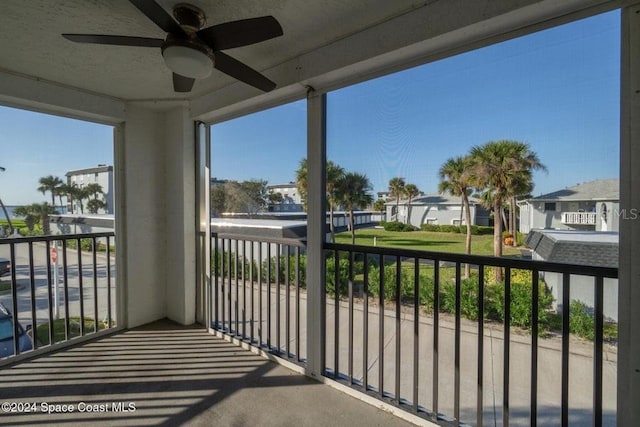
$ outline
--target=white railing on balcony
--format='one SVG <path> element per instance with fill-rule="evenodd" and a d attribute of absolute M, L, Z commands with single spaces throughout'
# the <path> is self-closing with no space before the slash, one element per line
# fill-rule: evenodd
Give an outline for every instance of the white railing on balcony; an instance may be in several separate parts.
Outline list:
<path fill-rule="evenodd" d="M 596 212 L 563 212 L 561 220 L 563 224 L 574 225 L 596 225 Z"/>

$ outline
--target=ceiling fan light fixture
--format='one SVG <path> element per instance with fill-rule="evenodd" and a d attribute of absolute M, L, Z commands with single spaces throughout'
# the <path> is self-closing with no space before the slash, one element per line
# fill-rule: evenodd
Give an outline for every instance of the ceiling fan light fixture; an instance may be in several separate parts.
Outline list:
<path fill-rule="evenodd" d="M 179 44 L 171 44 L 163 48 L 162 53 L 165 63 L 173 72 L 182 76 L 197 79 L 205 78 L 211 75 L 213 67 L 213 59 L 206 51 L 190 46 Z"/>

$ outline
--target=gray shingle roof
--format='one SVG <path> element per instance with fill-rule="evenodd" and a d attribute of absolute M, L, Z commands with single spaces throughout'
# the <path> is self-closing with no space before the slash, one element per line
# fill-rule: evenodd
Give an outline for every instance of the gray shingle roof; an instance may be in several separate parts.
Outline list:
<path fill-rule="evenodd" d="M 540 201 L 553 200 L 572 200 L 576 201 L 591 200 L 619 200 L 619 179 L 598 179 L 561 190 L 535 197 L 531 199 Z"/>
<path fill-rule="evenodd" d="M 412 205 L 453 205 L 460 206 L 462 202 L 462 198 L 457 196 L 453 196 L 446 194 L 442 194 L 434 193 L 421 196 L 418 196 L 412 199 Z M 471 205 L 479 204 L 479 200 L 469 196 L 469 201 Z M 400 204 L 408 203 L 408 199 L 405 198 L 400 200 Z M 395 205 L 395 200 L 390 200 L 385 203 L 391 205 Z"/>
<path fill-rule="evenodd" d="M 549 261 L 593 266 L 618 267 L 618 233 L 612 232 L 578 231 L 570 230 L 532 230 L 528 235 L 525 244 L 544 260 Z"/>

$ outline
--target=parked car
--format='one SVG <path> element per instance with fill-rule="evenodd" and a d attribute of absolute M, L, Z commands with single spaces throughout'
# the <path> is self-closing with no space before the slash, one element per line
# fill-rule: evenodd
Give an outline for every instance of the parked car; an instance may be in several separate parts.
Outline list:
<path fill-rule="evenodd" d="M 0 358 L 8 357 L 14 355 L 14 330 L 13 317 L 10 311 L 0 302 Z M 19 351 L 22 352 L 30 350 L 33 348 L 33 343 L 31 338 L 28 333 L 28 330 L 25 330 L 19 322 L 18 324 L 18 343 Z"/>
<path fill-rule="evenodd" d="M 10 260 L 4 258 L 0 258 L 0 277 L 11 273 L 11 264 Z"/>

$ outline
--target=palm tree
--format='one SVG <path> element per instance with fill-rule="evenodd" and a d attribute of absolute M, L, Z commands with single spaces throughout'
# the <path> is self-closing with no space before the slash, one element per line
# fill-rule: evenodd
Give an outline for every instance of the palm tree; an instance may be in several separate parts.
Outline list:
<path fill-rule="evenodd" d="M 404 178 L 398 177 L 394 177 L 389 181 L 389 185 L 388 189 L 390 197 L 395 198 L 396 202 L 396 222 L 399 215 L 399 204 L 400 198 L 404 192 L 404 188 L 406 184 Z"/>
<path fill-rule="evenodd" d="M 334 210 L 336 205 L 336 183 L 341 179 L 344 174 L 344 169 L 339 166 L 332 161 L 328 161 L 326 165 L 326 196 L 329 209 L 330 221 L 331 242 L 335 242 L 335 237 L 333 219 Z M 307 173 L 308 175 L 307 159 L 305 158 L 300 161 L 299 167 L 296 171 L 296 186 L 303 201 L 304 209 L 307 210 Z"/>
<path fill-rule="evenodd" d="M 106 203 L 102 200 L 98 199 L 98 196 L 103 195 L 104 193 L 101 185 L 97 183 L 90 183 L 83 188 L 86 200 L 88 198 L 87 207 L 88 211 L 93 214 L 98 214 L 99 209 L 103 209 L 106 207 Z"/>
<path fill-rule="evenodd" d="M 411 205 L 412 199 L 420 194 L 420 192 L 418 188 L 415 184 L 406 184 L 403 191 L 404 195 L 408 198 L 408 212 L 407 217 L 405 222 L 408 224 L 410 220 L 411 214 Z"/>
<path fill-rule="evenodd" d="M 349 216 L 349 227 L 351 232 L 352 244 L 355 244 L 354 210 L 359 208 L 361 209 L 370 205 L 374 199 L 371 194 L 372 186 L 366 175 L 353 172 L 348 172 L 343 175 L 336 187 L 336 196 L 347 212 Z"/>
<path fill-rule="evenodd" d="M 345 175 L 344 169 L 331 161 L 328 161 L 326 167 L 326 195 L 329 208 L 329 220 L 330 226 L 331 242 L 335 243 L 334 211 L 336 206 L 340 203 L 339 196 L 338 197 L 339 190 L 338 186 L 339 186 Z"/>
<path fill-rule="evenodd" d="M 48 175 L 39 179 L 39 184 L 38 191 L 42 192 L 43 196 L 47 192 L 51 192 L 51 206 L 55 206 L 55 197 L 59 188 L 64 182 L 58 177 L 52 175 Z"/>
<path fill-rule="evenodd" d="M 461 197 L 462 201 L 462 208 L 465 219 L 466 227 L 466 233 L 465 248 L 466 254 L 471 254 L 471 241 L 472 237 L 471 230 L 471 218 L 469 202 L 469 196 L 471 189 L 469 170 L 471 162 L 469 157 L 458 156 L 447 160 L 439 169 L 439 178 L 440 176 L 439 191 L 443 193 L 447 192 L 452 195 Z M 470 264 L 465 264 L 465 278 L 468 278 L 470 274 Z"/>
<path fill-rule="evenodd" d="M 530 151 L 528 144 L 511 140 L 490 141 L 482 146 L 474 146 L 471 150 L 471 156 L 473 160 L 473 178 L 474 184 L 477 188 L 489 191 L 492 201 L 492 207 L 494 214 L 494 256 L 502 257 L 502 224 L 500 216 L 504 202 L 513 192 L 516 183 L 521 183 L 525 176 L 530 176 L 532 170 L 544 168 L 536 154 Z M 502 281 L 502 268 L 496 268 L 496 281 Z"/>
<path fill-rule="evenodd" d="M 13 234 L 14 229 L 9 216 L 6 208 L 4 204 L 0 198 L 0 205 L 7 220 L 9 228 L 9 235 Z M 5 168 L 0 166 L 0 171 L 3 172 L 7 169 Z"/>
<path fill-rule="evenodd" d="M 55 207 L 45 202 L 40 204 L 36 203 L 29 205 L 17 207 L 14 211 L 16 215 L 24 216 L 26 224 L 30 232 L 33 232 L 35 224 L 41 224 L 43 232 L 46 235 L 50 234 L 50 226 L 49 215 L 57 213 Z"/>

